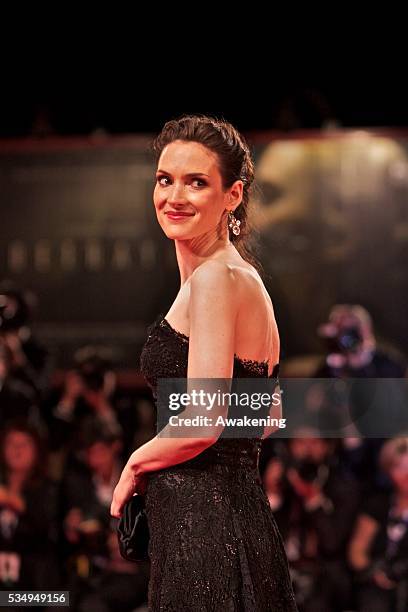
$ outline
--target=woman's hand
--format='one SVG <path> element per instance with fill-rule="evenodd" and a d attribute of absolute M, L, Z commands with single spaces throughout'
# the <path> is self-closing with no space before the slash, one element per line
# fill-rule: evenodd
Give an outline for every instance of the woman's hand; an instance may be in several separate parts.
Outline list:
<path fill-rule="evenodd" d="M 114 490 L 110 511 L 111 515 L 116 518 L 120 518 L 122 516 L 123 508 L 135 493 L 142 495 L 145 494 L 147 486 L 147 474 L 136 474 L 134 470 L 127 463 L 122 472 L 120 478 Z"/>

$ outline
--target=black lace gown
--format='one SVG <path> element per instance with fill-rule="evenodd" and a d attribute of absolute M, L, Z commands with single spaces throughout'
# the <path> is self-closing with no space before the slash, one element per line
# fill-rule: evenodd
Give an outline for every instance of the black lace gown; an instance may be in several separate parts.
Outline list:
<path fill-rule="evenodd" d="M 261 444 L 261 438 L 221 439 L 192 459 L 149 474 L 146 496 L 146 508 L 150 531 L 149 554 L 151 565 L 148 599 L 150 612 L 297 612 L 284 546 L 266 496 L 261 487 L 258 469 L 258 460 Z M 187 378 L 188 348 L 189 338 L 174 329 L 161 314 L 148 329 L 148 336 L 140 357 L 141 369 L 157 400 L 157 378 Z M 241 359 L 235 355 L 233 378 L 268 377 L 268 363 Z M 277 377 L 279 367 L 275 366 L 272 376 Z"/>

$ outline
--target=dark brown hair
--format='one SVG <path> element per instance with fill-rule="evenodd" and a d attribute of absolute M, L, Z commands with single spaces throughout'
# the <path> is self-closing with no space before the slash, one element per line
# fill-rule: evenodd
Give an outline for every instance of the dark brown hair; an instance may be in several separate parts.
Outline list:
<path fill-rule="evenodd" d="M 234 212 L 235 218 L 240 220 L 240 234 L 237 236 L 230 230 L 230 240 L 236 247 L 241 256 L 258 270 L 258 272 L 262 272 L 262 267 L 254 252 L 255 248 L 255 232 L 249 221 L 249 213 L 251 189 L 254 179 L 254 165 L 249 147 L 245 139 L 232 124 L 223 119 L 200 114 L 187 114 L 166 122 L 162 130 L 153 143 L 153 147 L 157 162 L 165 146 L 177 140 L 198 142 L 217 155 L 224 189 L 231 187 L 236 180 L 243 180 L 243 199 Z"/>

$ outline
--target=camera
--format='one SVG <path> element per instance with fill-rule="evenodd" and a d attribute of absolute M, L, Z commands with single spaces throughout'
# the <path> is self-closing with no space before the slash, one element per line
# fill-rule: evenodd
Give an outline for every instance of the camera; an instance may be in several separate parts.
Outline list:
<path fill-rule="evenodd" d="M 78 350 L 74 356 L 75 366 L 75 371 L 82 380 L 86 388 L 90 391 L 98 392 L 104 389 L 105 385 L 106 374 L 112 370 L 113 366 L 111 356 L 107 351 L 100 348 L 89 345 Z"/>
<path fill-rule="evenodd" d="M 349 327 L 337 327 L 332 330 L 331 333 L 326 332 L 324 335 L 324 339 L 329 353 L 349 353 L 356 352 L 359 348 L 363 340 L 363 338 L 360 329 L 356 326 L 351 326 Z"/>
<path fill-rule="evenodd" d="M 338 334 L 335 338 L 339 352 L 351 352 L 355 351 L 362 342 L 362 338 L 360 330 L 356 327 L 348 327 L 350 328 L 341 329 Z"/>
<path fill-rule="evenodd" d="M 77 366 L 77 371 L 83 382 L 88 389 L 92 391 L 100 391 L 104 386 L 105 374 L 107 370 L 107 364 L 100 358 L 96 356 L 85 360 Z"/>

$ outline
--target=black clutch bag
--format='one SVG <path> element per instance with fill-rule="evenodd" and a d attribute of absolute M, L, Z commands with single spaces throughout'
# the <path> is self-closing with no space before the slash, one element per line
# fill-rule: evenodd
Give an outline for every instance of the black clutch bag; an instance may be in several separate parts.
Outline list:
<path fill-rule="evenodd" d="M 128 501 L 124 507 L 122 515 L 117 526 L 117 531 L 120 553 L 123 558 L 129 561 L 143 561 L 148 560 L 148 555 L 149 533 L 147 517 L 145 510 L 145 505 L 144 496 L 136 494 Z"/>

